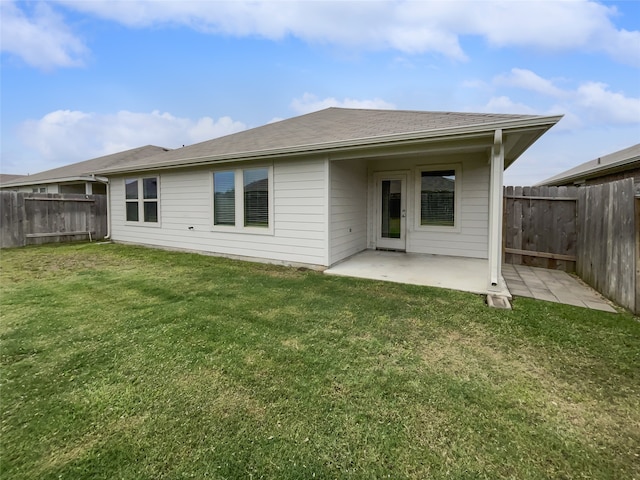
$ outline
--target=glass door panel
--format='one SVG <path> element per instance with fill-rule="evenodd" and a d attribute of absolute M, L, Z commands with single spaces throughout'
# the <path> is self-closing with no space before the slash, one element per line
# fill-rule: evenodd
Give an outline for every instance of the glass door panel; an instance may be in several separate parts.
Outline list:
<path fill-rule="evenodd" d="M 401 238 L 401 215 L 402 193 L 402 180 L 382 180 L 381 211 L 382 216 L 381 221 L 381 237 L 397 239 Z"/>
<path fill-rule="evenodd" d="M 376 248 L 404 251 L 406 247 L 406 175 L 401 173 L 391 172 L 376 175 L 377 188 L 376 199 L 377 206 L 376 211 Z"/>

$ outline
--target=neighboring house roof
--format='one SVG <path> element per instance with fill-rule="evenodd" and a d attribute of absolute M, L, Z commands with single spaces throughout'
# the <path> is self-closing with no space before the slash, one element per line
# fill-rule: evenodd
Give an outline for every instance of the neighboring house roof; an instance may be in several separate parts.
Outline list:
<path fill-rule="evenodd" d="M 0 174 L 0 184 L 4 184 L 4 183 L 17 180 L 21 178 L 25 177 L 25 175 L 5 174 Z"/>
<path fill-rule="evenodd" d="M 426 190 L 431 191 L 455 191 L 455 180 L 446 178 L 441 176 L 429 177 Z M 422 186 L 423 190 L 425 190 L 425 185 L 423 182 Z"/>
<path fill-rule="evenodd" d="M 582 182 L 589 179 L 635 168 L 640 168 L 640 143 L 632 146 L 581 164 L 573 168 L 540 182 L 538 185 L 556 186 Z"/>
<path fill-rule="evenodd" d="M 93 174 L 97 171 L 106 168 L 124 167 L 131 162 L 136 162 L 146 157 L 168 151 L 166 148 L 149 145 L 140 147 L 68 165 L 26 176 L 22 176 L 16 179 L 1 183 L 1 187 L 12 187 L 74 181 L 90 181 L 94 179 Z"/>
<path fill-rule="evenodd" d="M 119 173 L 189 166 L 226 161 L 242 161 L 267 157 L 344 150 L 351 148 L 365 148 L 417 141 L 427 141 L 481 134 L 487 136 L 497 128 L 526 131 L 530 132 L 505 148 L 505 166 L 513 161 L 541 135 L 558 121 L 562 116 L 547 117 L 530 115 L 379 110 L 329 108 L 323 110 L 281 121 L 152 156 L 118 167 L 103 169 L 100 174 Z"/>

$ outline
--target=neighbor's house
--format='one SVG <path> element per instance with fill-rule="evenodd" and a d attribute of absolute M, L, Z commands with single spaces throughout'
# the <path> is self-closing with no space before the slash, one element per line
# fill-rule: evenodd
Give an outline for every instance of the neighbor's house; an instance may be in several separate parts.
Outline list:
<path fill-rule="evenodd" d="M 111 235 L 114 241 L 151 245 L 321 268 L 333 265 L 365 249 L 389 249 L 419 253 L 488 259 L 487 288 L 500 285 L 503 170 L 561 118 L 556 116 L 485 114 L 331 108 L 156 155 L 99 172 L 109 178 Z"/>
<path fill-rule="evenodd" d="M 581 164 L 573 168 L 540 182 L 538 185 L 555 186 L 588 185 L 593 185 L 611 182 L 628 178 L 633 178 L 636 185 L 640 185 L 640 143 L 632 146 Z"/>
<path fill-rule="evenodd" d="M 21 178 L 25 177 L 25 175 L 7 174 L 0 174 L 0 185 L 4 184 L 4 183 L 17 180 Z"/>
<path fill-rule="evenodd" d="M 167 151 L 165 148 L 154 146 L 145 146 L 76 163 L 30 175 L 22 176 L 15 175 L 14 178 L 0 178 L 0 189 L 31 193 L 66 194 L 106 194 L 106 178 L 93 173 L 98 170 L 122 166 L 145 157 Z"/>

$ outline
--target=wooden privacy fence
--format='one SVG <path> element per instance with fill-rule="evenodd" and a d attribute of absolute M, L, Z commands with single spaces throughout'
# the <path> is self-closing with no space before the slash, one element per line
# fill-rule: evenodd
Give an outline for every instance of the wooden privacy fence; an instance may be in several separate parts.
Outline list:
<path fill-rule="evenodd" d="M 636 313 L 640 312 L 640 209 L 639 186 L 634 184 L 633 178 L 600 185 L 575 187 L 504 187 L 503 251 L 505 263 L 527 265 L 575 272 L 586 282 L 610 299 Z"/>
<path fill-rule="evenodd" d="M 607 297 L 619 304 L 639 314 L 640 312 L 640 198 L 635 198 L 634 180 L 629 178 L 624 180 L 580 188 L 578 192 L 578 258 L 576 272 L 583 280 Z"/>
<path fill-rule="evenodd" d="M 504 187 L 504 198 L 503 247 L 506 263 L 563 270 L 569 272 L 575 271 L 577 255 L 577 187 Z"/>
<path fill-rule="evenodd" d="M 51 194 L 22 193 L 9 191 L 0 191 L 0 247 L 3 248 L 90 239 L 94 240 L 104 238 L 107 233 L 107 203 L 105 195 Z"/>

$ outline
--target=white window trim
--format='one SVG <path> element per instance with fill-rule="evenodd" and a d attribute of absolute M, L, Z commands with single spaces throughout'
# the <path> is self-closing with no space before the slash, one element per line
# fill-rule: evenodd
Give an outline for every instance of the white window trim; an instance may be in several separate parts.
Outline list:
<path fill-rule="evenodd" d="M 237 231 L 238 217 L 237 193 L 238 185 L 238 169 L 233 167 L 229 168 L 221 168 L 209 172 L 210 196 L 209 194 L 210 202 L 210 223 L 212 226 L 213 231 L 233 232 Z M 233 172 L 234 174 L 235 213 L 234 217 L 235 225 L 219 225 L 215 224 L 215 184 L 214 173 Z"/>
<path fill-rule="evenodd" d="M 258 164 L 256 165 L 247 165 L 240 167 L 232 167 L 228 165 L 210 172 L 210 223 L 213 232 L 223 232 L 249 234 L 256 235 L 274 235 L 274 194 L 273 165 Z M 256 227 L 244 225 L 244 170 L 262 169 L 261 168 L 267 169 L 268 178 L 267 180 L 269 192 L 268 193 L 268 227 Z M 235 199 L 235 226 L 227 225 L 215 225 L 214 200 L 215 187 L 214 184 L 214 172 L 234 171 Z"/>
<path fill-rule="evenodd" d="M 161 182 L 160 175 L 156 174 L 147 174 L 149 175 L 133 176 L 128 176 L 123 178 L 122 181 L 124 193 L 124 206 L 125 210 L 124 213 L 125 224 L 139 226 L 155 228 L 161 228 Z M 144 204 L 143 179 L 148 178 L 155 178 L 157 182 L 157 199 L 150 199 L 147 201 L 153 201 L 157 202 L 158 222 L 144 222 Z M 133 221 L 127 220 L 126 205 L 129 201 L 133 202 L 133 199 L 129 200 L 126 197 L 126 180 L 137 180 L 138 184 L 138 198 L 135 200 L 138 204 L 138 221 Z"/>
<path fill-rule="evenodd" d="M 461 232 L 461 224 L 460 219 L 461 215 L 462 181 L 462 163 L 454 163 L 452 164 L 438 164 L 418 165 L 415 169 L 415 194 L 414 223 L 416 231 L 457 233 Z M 455 186 L 454 193 L 455 197 L 454 214 L 454 226 L 430 226 L 421 224 L 421 210 L 422 172 L 435 171 L 441 170 L 455 170 Z"/>

